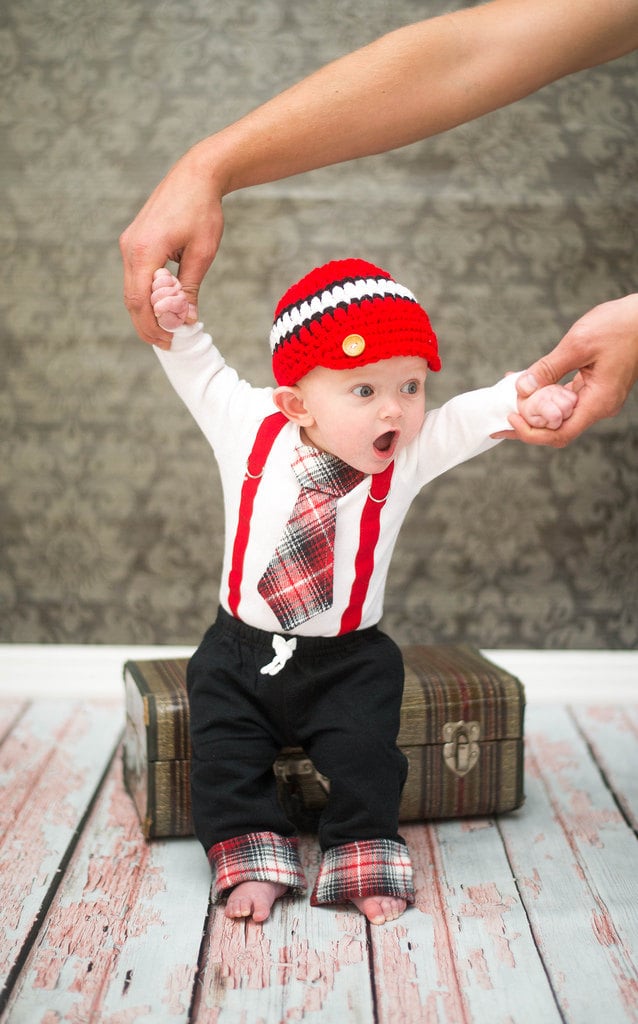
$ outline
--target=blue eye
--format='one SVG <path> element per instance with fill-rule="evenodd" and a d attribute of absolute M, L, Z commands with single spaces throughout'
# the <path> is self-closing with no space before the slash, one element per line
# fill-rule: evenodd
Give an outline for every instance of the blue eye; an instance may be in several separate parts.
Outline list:
<path fill-rule="evenodd" d="M 401 387 L 402 392 L 412 395 L 418 394 L 419 388 L 419 382 L 415 380 L 412 380 L 403 385 L 402 389 Z"/>
<path fill-rule="evenodd" d="M 371 386 L 366 384 L 361 385 L 357 386 L 353 389 L 353 393 L 359 397 L 366 398 L 370 397 L 374 394 L 374 390 Z"/>

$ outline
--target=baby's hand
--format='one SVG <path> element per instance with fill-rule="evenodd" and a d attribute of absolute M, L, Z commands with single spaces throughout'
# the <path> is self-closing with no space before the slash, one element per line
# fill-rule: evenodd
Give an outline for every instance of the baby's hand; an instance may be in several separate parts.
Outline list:
<path fill-rule="evenodd" d="M 190 319 L 194 320 L 195 307 L 189 303 L 188 297 L 184 291 L 178 279 L 165 267 L 154 272 L 151 293 L 151 301 L 158 324 L 165 330 L 174 331 Z"/>
<path fill-rule="evenodd" d="M 565 386 L 555 384 L 540 388 L 526 398 L 518 398 L 518 411 L 530 427 L 557 430 L 571 415 L 576 405 L 578 398 L 577 393 L 569 385 Z"/>

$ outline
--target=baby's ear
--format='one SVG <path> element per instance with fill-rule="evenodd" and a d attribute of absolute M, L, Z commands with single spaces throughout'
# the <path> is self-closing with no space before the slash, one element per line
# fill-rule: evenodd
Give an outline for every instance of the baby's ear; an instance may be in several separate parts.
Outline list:
<path fill-rule="evenodd" d="M 313 425 L 314 419 L 311 414 L 307 411 L 300 390 L 295 386 L 280 386 L 275 389 L 273 393 L 273 400 L 276 407 L 281 412 L 292 422 L 300 426 L 307 427 Z"/>

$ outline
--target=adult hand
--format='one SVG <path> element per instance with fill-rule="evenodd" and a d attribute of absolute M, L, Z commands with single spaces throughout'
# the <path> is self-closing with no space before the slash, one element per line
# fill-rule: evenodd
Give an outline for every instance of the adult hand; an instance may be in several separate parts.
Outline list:
<path fill-rule="evenodd" d="M 493 436 L 501 438 L 515 438 L 530 444 L 564 447 L 594 423 L 603 418 L 615 416 L 621 409 L 638 377 L 638 293 L 597 305 L 577 321 L 564 336 L 554 350 L 534 363 L 516 382 L 520 397 L 526 397 L 537 387 L 559 382 L 566 374 L 577 372 L 571 386 L 578 394 L 578 402 L 571 416 L 558 430 L 538 429 L 529 426 L 520 415 L 512 414 L 509 419 L 513 429 Z"/>
<path fill-rule="evenodd" d="M 169 349 L 172 336 L 158 326 L 151 304 L 151 286 L 154 271 L 170 260 L 179 262 L 179 279 L 195 310 L 195 315 L 189 318 L 189 323 L 197 319 L 196 312 L 199 287 L 215 256 L 223 233 L 223 217 L 220 193 L 214 179 L 209 159 L 203 160 L 200 146 L 195 146 L 184 155 L 155 189 L 136 217 L 120 237 L 120 247 L 124 268 L 124 300 L 136 330 L 143 341 Z"/>

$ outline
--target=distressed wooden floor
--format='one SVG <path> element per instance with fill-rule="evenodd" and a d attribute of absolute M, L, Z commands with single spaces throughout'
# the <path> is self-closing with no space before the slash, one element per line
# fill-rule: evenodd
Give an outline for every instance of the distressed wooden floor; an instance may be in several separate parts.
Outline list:
<path fill-rule="evenodd" d="M 0 701 L 0 959 L 3 990 L 0 1021 L 15 1024 L 116 1024 L 196 1022 L 200 1024 L 282 1024 L 290 1022 L 492 1024 L 622 1024 L 638 1020 L 638 707 L 527 707 L 526 802 L 522 810 L 500 819 L 403 826 L 416 869 L 417 903 L 398 922 L 375 929 L 347 909 L 312 909 L 306 900 L 282 901 L 264 927 L 226 920 L 220 910 L 209 908 L 209 876 L 205 857 L 193 839 L 144 843 L 130 800 L 123 790 L 119 748 L 123 716 L 120 702 Z M 317 867 L 317 846 L 310 836 L 302 844 L 309 881 Z"/>

